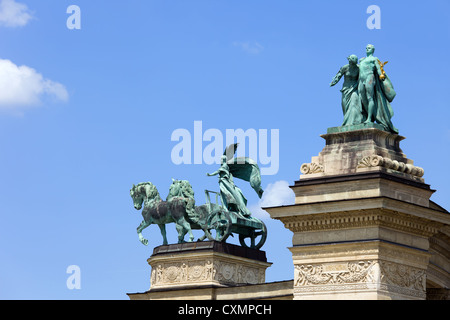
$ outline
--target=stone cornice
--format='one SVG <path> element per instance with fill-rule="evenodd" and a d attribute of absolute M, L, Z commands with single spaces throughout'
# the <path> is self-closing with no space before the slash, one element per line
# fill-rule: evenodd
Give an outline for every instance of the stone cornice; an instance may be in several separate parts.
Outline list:
<path fill-rule="evenodd" d="M 329 213 L 343 213 L 348 214 L 355 219 L 359 215 L 364 213 L 364 211 L 374 209 L 383 209 L 405 214 L 405 215 L 423 219 L 431 223 L 438 223 L 450 225 L 450 213 L 444 212 L 429 208 L 386 197 L 373 197 L 371 198 L 351 199 L 339 200 L 324 202 L 297 204 L 274 207 L 264 207 L 263 209 L 267 211 L 273 219 L 285 220 L 291 217 L 296 217 L 293 219 L 301 219 L 301 217 L 310 215 L 312 216 Z"/>
<path fill-rule="evenodd" d="M 307 215 L 286 217 L 279 219 L 284 223 L 285 227 L 294 232 L 325 231 L 337 230 L 353 228 L 364 228 L 376 226 L 381 227 L 385 227 L 426 237 L 429 237 L 437 233 L 441 224 L 427 221 L 423 219 L 403 214 L 389 210 L 371 209 L 373 210 L 361 210 L 357 212 L 340 212 L 328 213 L 320 215 Z"/>
<path fill-rule="evenodd" d="M 363 180 L 372 179 L 377 179 L 381 178 L 393 181 L 402 183 L 422 189 L 431 190 L 429 185 L 425 183 L 420 182 L 387 172 L 387 171 L 380 170 L 378 171 L 360 172 L 345 174 L 347 175 L 330 175 L 306 179 L 297 180 L 291 188 L 294 188 L 300 186 L 317 185 L 342 182 Z"/>

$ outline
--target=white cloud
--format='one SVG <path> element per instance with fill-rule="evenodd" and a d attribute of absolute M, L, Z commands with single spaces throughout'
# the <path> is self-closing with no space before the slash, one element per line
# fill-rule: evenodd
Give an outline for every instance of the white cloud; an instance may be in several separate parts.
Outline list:
<path fill-rule="evenodd" d="M 27 107 L 41 105 L 44 95 L 63 102 L 68 100 L 68 93 L 65 87 L 61 84 L 45 78 L 35 70 L 27 66 L 18 66 L 9 60 L 4 59 L 0 59 L 0 109 L 17 109 L 23 107 Z"/>
<path fill-rule="evenodd" d="M 27 5 L 20 3 L 14 1 L 16 0 L 0 0 L 0 25 L 8 27 L 19 27 L 24 26 L 32 19 L 32 15 L 27 6 Z"/>
<path fill-rule="evenodd" d="M 294 204 L 295 200 L 295 196 L 293 192 L 289 187 L 289 182 L 281 180 L 268 185 L 261 198 L 256 205 L 249 206 L 249 209 L 252 213 L 252 215 L 260 219 L 266 219 L 270 218 L 269 214 L 264 210 L 263 211 L 262 207 L 268 207 L 285 205 Z"/>
<path fill-rule="evenodd" d="M 264 47 L 260 44 L 258 42 L 254 41 L 255 42 L 233 42 L 233 46 L 239 47 L 244 51 L 247 53 L 252 54 L 258 54 L 264 50 Z"/>

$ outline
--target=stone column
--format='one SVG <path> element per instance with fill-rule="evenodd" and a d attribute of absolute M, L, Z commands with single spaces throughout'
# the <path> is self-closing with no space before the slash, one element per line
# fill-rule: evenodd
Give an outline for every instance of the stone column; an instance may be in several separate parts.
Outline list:
<path fill-rule="evenodd" d="M 296 197 L 294 205 L 266 208 L 272 218 L 281 220 L 287 229 L 293 232 L 293 245 L 290 249 L 293 255 L 294 270 L 294 299 L 427 299 L 427 273 L 430 269 L 430 258 L 434 259 L 434 251 L 430 251 L 430 239 L 450 225 L 450 213 L 430 200 L 433 191 L 423 180 L 424 170 L 414 165 L 400 149 L 401 136 L 388 133 L 373 127 L 344 132 L 331 128 L 327 134 L 322 136 L 327 141 L 324 149 L 308 163 L 301 165 L 302 176 L 292 187 Z M 447 252 L 440 256 L 441 265 L 435 273 L 441 283 L 449 283 L 449 256 Z"/>

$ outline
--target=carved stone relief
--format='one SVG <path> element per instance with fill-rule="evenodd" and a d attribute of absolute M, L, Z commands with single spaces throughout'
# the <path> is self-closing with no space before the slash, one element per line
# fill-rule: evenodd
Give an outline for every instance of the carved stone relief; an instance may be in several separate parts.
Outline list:
<path fill-rule="evenodd" d="M 358 262 L 338 263 L 320 264 L 298 265 L 295 266 L 295 273 L 294 286 L 332 285 L 339 284 L 360 283 L 375 282 L 373 271 L 374 261 L 360 261 Z"/>
<path fill-rule="evenodd" d="M 409 289 L 416 290 L 424 292 L 426 291 L 426 274 L 425 270 L 399 264 L 384 261 L 380 261 L 380 267 L 381 273 L 380 282 L 384 284 L 393 285 L 404 288 Z"/>
<path fill-rule="evenodd" d="M 300 171 L 304 174 L 311 174 L 324 172 L 324 170 L 323 166 L 317 163 L 313 162 L 311 163 L 305 163 L 301 165 Z"/>
<path fill-rule="evenodd" d="M 209 260 L 197 260 L 185 262 L 175 262 L 159 263 L 152 266 L 151 279 L 151 287 L 159 287 L 169 285 L 203 283 L 213 281 L 226 284 L 251 284 L 264 283 L 265 279 L 265 267 L 258 268 L 232 262 L 216 260 L 213 261 Z"/>
<path fill-rule="evenodd" d="M 371 289 L 378 288 L 387 292 L 401 294 L 421 298 L 425 297 L 426 291 L 426 274 L 425 270 L 405 265 L 379 260 L 374 261 L 370 260 L 365 261 L 312 264 L 295 264 L 294 293 L 300 294 L 303 293 L 322 292 L 326 291 L 335 292 L 344 290 L 359 289 Z"/>

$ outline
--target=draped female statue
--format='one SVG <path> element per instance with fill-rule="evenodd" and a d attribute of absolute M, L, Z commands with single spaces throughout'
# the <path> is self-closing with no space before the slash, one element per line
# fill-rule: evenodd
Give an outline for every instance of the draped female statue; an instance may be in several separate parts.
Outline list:
<path fill-rule="evenodd" d="M 240 189 L 234 183 L 233 176 L 242 180 L 250 182 L 251 187 L 252 187 L 261 199 L 263 192 L 261 185 L 261 177 L 259 167 L 255 161 L 246 157 L 241 157 L 233 158 L 235 152 L 238 145 L 238 143 L 228 146 L 221 158 L 221 165 L 219 169 L 212 173 L 207 173 L 207 176 L 212 176 L 219 175 L 219 181 L 220 195 L 224 206 L 227 210 L 235 212 L 245 217 L 250 217 L 251 213 L 247 207 L 247 200 Z"/>
<path fill-rule="evenodd" d="M 339 82 L 342 77 L 344 77 L 344 81 L 342 89 L 340 90 L 342 94 L 342 102 L 341 100 L 343 115 L 344 113 L 344 120 L 342 126 L 350 125 L 354 125 L 362 123 L 363 119 L 361 101 L 358 92 L 359 66 L 357 65 L 358 59 L 356 55 L 351 55 L 347 58 L 350 63 L 342 67 L 333 79 L 330 86 L 333 86 Z"/>

